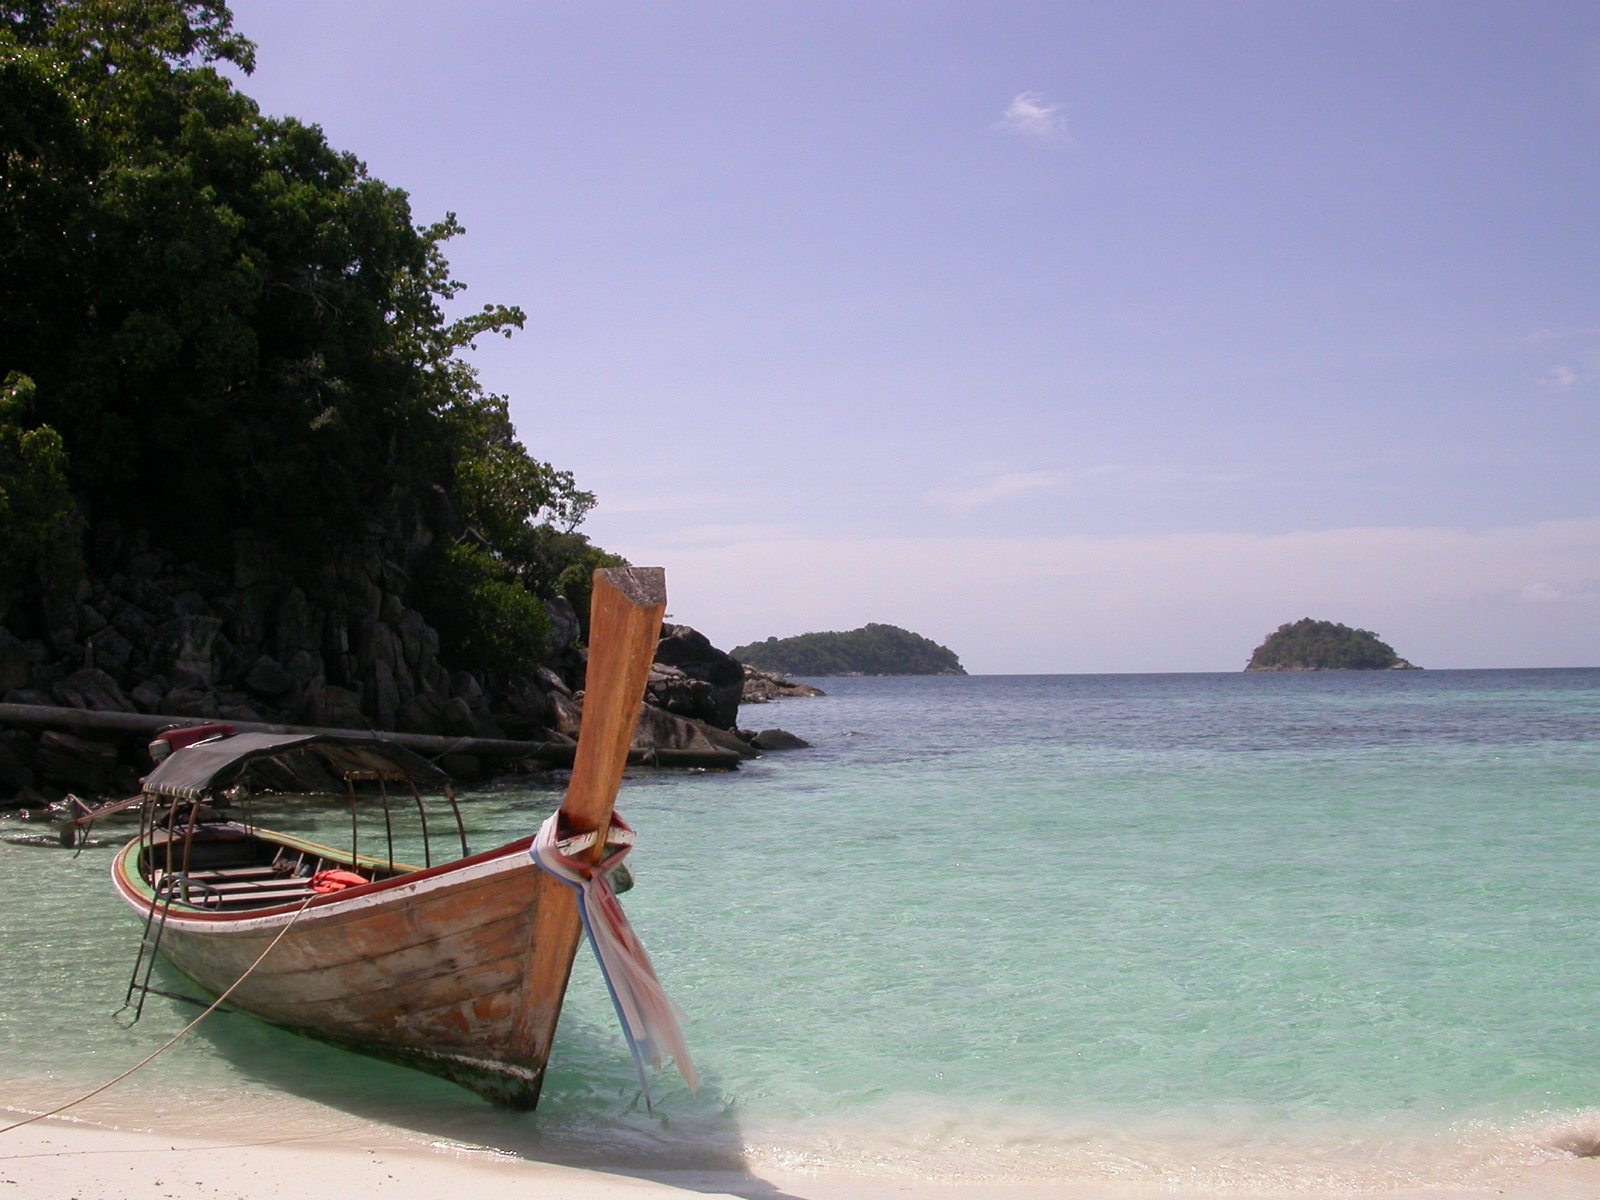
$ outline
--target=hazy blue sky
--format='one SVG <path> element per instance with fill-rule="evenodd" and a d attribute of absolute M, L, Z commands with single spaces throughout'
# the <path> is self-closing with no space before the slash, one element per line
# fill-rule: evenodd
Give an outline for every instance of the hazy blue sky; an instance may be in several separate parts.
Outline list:
<path fill-rule="evenodd" d="M 523 441 L 601 497 L 585 530 L 635 563 L 667 566 L 673 613 L 726 647 L 754 638 L 891 621 L 950 645 L 973 672 L 1233 670 L 1277 623 L 1312 615 L 1372 629 L 1427 667 L 1600 665 L 1600 11 L 1595 3 L 985 3 L 892 2 L 582 3 L 235 0 L 237 26 L 259 44 L 258 72 L 243 85 L 268 111 L 313 121 L 384 180 L 409 191 L 419 223 L 455 210 L 469 231 L 449 253 L 472 303 L 522 304 L 528 331 L 474 355 L 486 387 L 509 395 Z"/>

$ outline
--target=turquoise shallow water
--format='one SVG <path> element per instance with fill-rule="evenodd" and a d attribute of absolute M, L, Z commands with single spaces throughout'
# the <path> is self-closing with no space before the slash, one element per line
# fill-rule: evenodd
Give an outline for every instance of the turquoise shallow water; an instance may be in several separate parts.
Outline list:
<path fill-rule="evenodd" d="M 684 1007 L 706 1084 L 697 1098 L 665 1079 L 648 1114 L 591 962 L 581 959 L 543 1105 L 536 1116 L 497 1113 L 447 1085 L 290 1038 L 236 1015 L 221 1018 L 100 1104 L 128 1121 L 153 1108 L 195 1110 L 226 1093 L 230 1120 L 377 1120 L 418 1134 L 523 1152 L 708 1163 L 748 1161 L 970 1177 L 1063 1175 L 1291 1186 L 1432 1183 L 1587 1148 L 1600 1137 L 1600 980 L 1594 920 L 1600 906 L 1600 671 L 826 680 L 827 698 L 744 710 L 746 725 L 782 724 L 816 745 L 723 775 L 630 776 L 620 806 L 641 834 L 628 908 L 669 989 Z M 101 1082 L 168 1038 L 190 1015 L 184 1005 L 157 999 L 131 1031 L 111 1019 L 126 984 L 137 929 L 109 895 L 110 840 L 79 854 L 0 843 L 0 1008 L 12 1093 L 47 1102 Z M 560 797 L 546 786 L 507 786 L 473 795 L 467 812 L 478 848 L 528 831 Z"/>

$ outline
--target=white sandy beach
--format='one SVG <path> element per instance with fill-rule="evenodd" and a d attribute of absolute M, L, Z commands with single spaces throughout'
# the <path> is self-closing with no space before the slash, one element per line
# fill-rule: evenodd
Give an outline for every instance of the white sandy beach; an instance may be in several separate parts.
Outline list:
<path fill-rule="evenodd" d="M 52 1118 L 0 1134 L 0 1196 L 26 1200 L 200 1200 L 212 1197 L 246 1200 L 297 1200 L 311 1190 L 334 1188 L 341 1198 L 470 1195 L 475 1200 L 523 1200 L 531 1194 L 570 1200 L 666 1200 L 670 1197 L 739 1197 L 743 1200 L 882 1200 L 910 1196 L 933 1196 L 949 1200 L 1154 1200 L 1196 1200 L 1219 1196 L 1382 1198 L 1386 1200 L 1587 1200 L 1600 1195 L 1600 1159 L 1571 1159 L 1518 1170 L 1466 1189 L 1436 1188 L 1366 1192 L 1299 1188 L 1284 1193 L 1251 1189 L 1195 1190 L 1176 1180 L 1160 1186 L 1109 1181 L 961 1182 L 800 1172 L 643 1172 L 627 1175 L 534 1161 L 450 1144 L 419 1145 L 396 1140 L 374 1126 L 369 1137 L 348 1128 L 326 1135 L 224 1141 L 109 1128 Z M 5 1123 L 28 1115 L 10 1110 Z"/>

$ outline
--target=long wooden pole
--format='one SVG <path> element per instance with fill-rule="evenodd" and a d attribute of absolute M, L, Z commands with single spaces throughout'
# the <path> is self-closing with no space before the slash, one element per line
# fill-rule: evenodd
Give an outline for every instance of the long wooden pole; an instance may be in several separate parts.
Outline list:
<path fill-rule="evenodd" d="M 0 729 L 58 730 L 88 737 L 124 735 L 152 736 L 167 729 L 227 720 L 237 732 L 312 733 L 359 739 L 377 737 L 430 757 L 459 753 L 500 761 L 533 761 L 545 766 L 569 766 L 575 761 L 575 749 L 565 741 L 529 741 L 415 734 L 398 731 L 334 728 L 229 720 L 218 715 L 201 717 L 117 712 L 16 704 L 0 704 Z M 742 759 L 738 752 L 723 750 L 643 749 L 629 752 L 631 763 L 677 767 L 735 768 Z"/>
<path fill-rule="evenodd" d="M 664 572 L 659 568 L 621 568 L 596 571 L 591 608 L 591 629 L 581 729 L 571 780 L 561 810 L 566 825 L 575 832 L 599 831 L 593 856 L 598 861 L 637 724 L 657 646 L 666 605 Z"/>
<path fill-rule="evenodd" d="M 567 828 L 574 832 L 598 831 L 593 856 L 600 857 L 637 722 L 666 607 L 664 572 L 658 568 L 620 568 L 596 571 L 592 599 L 590 645 L 582 723 L 572 777 L 561 810 Z M 531 1109 L 537 1100 L 581 932 L 575 891 L 540 871 L 535 884 L 536 911 L 522 999 L 512 1035 L 509 1058 L 539 1073 L 529 1096 L 518 1098 Z"/>

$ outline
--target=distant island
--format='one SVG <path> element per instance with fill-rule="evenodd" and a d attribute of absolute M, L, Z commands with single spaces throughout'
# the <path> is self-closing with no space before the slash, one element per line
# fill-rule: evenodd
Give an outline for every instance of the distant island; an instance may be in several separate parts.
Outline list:
<path fill-rule="evenodd" d="M 1282 625 L 1255 649 L 1245 671 L 1392 670 L 1419 670 L 1371 632 L 1332 622 L 1306 618 L 1297 622 Z"/>
<path fill-rule="evenodd" d="M 892 625 L 873 623 L 848 632 L 814 632 L 786 638 L 772 637 L 732 649 L 732 658 L 764 671 L 803 676 L 878 675 L 963 675 L 967 674 L 954 652 L 924 637 Z"/>

